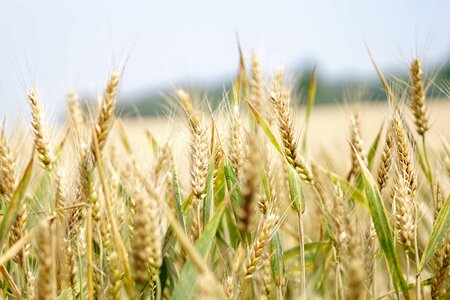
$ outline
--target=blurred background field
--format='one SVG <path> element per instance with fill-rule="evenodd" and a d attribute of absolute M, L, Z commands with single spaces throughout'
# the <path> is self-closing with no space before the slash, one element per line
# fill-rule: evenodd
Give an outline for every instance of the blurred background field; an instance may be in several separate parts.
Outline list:
<path fill-rule="evenodd" d="M 353 90 L 364 86 L 368 91 L 368 99 L 384 100 L 385 96 L 368 57 L 365 44 L 370 48 L 377 62 L 385 73 L 397 77 L 406 78 L 411 57 L 417 56 L 421 58 L 427 76 L 437 84 L 450 77 L 449 55 L 450 51 L 450 21 L 446 15 L 450 8 L 448 1 L 394 1 L 385 0 L 368 3 L 354 0 L 337 1 L 279 1 L 275 4 L 271 1 L 227 1 L 219 3 L 204 1 L 170 1 L 160 2 L 136 1 L 124 6 L 121 1 L 35 1 L 8 1 L 0 2 L 0 114 L 12 119 L 21 114 L 29 114 L 24 95 L 33 82 L 41 91 L 44 108 L 54 122 L 64 117 L 67 91 L 73 89 L 82 96 L 82 102 L 94 102 L 102 90 L 106 74 L 117 68 L 124 70 L 119 101 L 123 117 L 133 117 L 133 104 L 144 115 L 166 114 L 164 99 L 179 87 L 207 94 L 213 108 L 222 97 L 222 92 L 229 89 L 235 74 L 238 60 L 237 41 L 238 36 L 247 61 L 253 51 L 261 58 L 262 72 L 269 77 L 279 65 L 283 64 L 296 92 L 302 93 L 307 85 L 313 66 L 317 65 L 318 83 L 317 104 L 342 102 L 344 90 Z M 429 90 L 430 96 L 441 97 L 441 93 L 432 85 Z"/>

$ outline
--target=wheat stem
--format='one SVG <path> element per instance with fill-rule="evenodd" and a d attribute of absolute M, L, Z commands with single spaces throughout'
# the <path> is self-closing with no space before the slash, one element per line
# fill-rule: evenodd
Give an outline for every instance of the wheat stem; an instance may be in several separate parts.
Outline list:
<path fill-rule="evenodd" d="M 300 211 L 298 211 L 298 220 L 299 238 L 300 242 L 299 244 L 300 266 L 301 277 L 300 292 L 300 297 L 303 299 L 307 299 L 306 296 L 306 272 L 305 268 L 304 238 L 303 217 L 303 213 Z"/>

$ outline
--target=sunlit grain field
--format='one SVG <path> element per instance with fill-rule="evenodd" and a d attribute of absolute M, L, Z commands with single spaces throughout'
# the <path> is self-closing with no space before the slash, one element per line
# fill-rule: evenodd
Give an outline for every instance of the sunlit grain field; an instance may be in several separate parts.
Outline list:
<path fill-rule="evenodd" d="M 385 102 L 377 103 L 361 101 L 355 104 L 345 104 L 339 103 L 331 105 L 322 105 L 314 107 L 310 128 L 311 134 L 310 146 L 315 151 L 326 150 L 330 143 L 341 151 L 350 146 L 344 143 L 350 134 L 350 123 L 348 115 L 355 111 L 361 113 L 361 131 L 365 138 L 369 141 L 375 137 L 382 123 L 387 123 L 391 109 L 390 105 Z M 189 140 L 182 136 L 187 132 L 182 116 L 169 118 L 145 118 L 143 123 L 134 119 L 125 119 L 124 123 L 129 133 L 130 137 L 142 139 L 134 141 L 139 142 L 146 141 L 144 132 L 146 128 L 151 131 L 159 142 L 165 142 L 169 133 L 174 134 L 172 139 L 181 141 L 187 143 Z M 450 135 L 450 130 L 448 118 L 450 111 L 450 101 L 447 99 L 433 99 L 428 103 L 430 114 L 430 124 L 432 128 L 430 135 L 431 147 L 439 147 L 440 141 L 440 137 L 446 137 Z M 296 120 L 296 124 L 301 131 L 303 125 L 305 112 L 305 108 L 297 108 L 294 113 Z M 413 120 L 408 115 L 408 120 Z"/>
<path fill-rule="evenodd" d="M 380 74 L 389 101 L 374 104 L 357 99 L 330 106 L 314 106 L 315 80 L 306 90 L 305 107 L 296 108 L 282 70 L 267 80 L 261 73 L 257 58 L 253 57 L 249 67 L 242 60 L 233 87 L 217 111 L 202 110 L 201 100 L 182 90 L 174 90 L 171 117 L 147 119 L 124 119 L 115 112 L 121 79 L 119 73 L 111 72 L 97 110 L 84 112 L 75 91 L 68 94 L 68 120 L 60 128 L 49 128 L 44 111 L 45 101 L 34 86 L 27 95 L 31 110 L 31 123 L 0 130 L 0 197 L 1 203 L 0 248 L 1 298 L 24 299 L 397 299 L 448 299 L 450 263 L 450 201 L 448 197 L 450 168 L 449 123 L 450 103 L 448 99 L 426 99 L 426 80 L 419 59 L 412 60 L 409 82 L 393 82 L 395 92 Z M 449 89 L 444 82 L 441 90 Z"/>
<path fill-rule="evenodd" d="M 360 113 L 361 123 L 361 134 L 364 141 L 364 145 L 367 149 L 370 143 L 374 140 L 382 124 L 386 126 L 393 107 L 386 102 L 370 102 L 359 99 L 356 103 L 348 104 L 338 103 L 331 105 L 321 105 L 314 107 L 310 127 L 310 156 L 317 160 L 323 159 L 323 154 L 328 154 L 340 168 L 350 167 L 351 163 L 350 143 L 351 127 L 349 114 L 356 112 Z M 177 167 L 189 169 L 189 165 L 185 159 L 186 150 L 189 145 L 188 129 L 183 115 L 174 113 L 171 117 L 150 117 L 143 120 L 127 119 L 123 121 L 128 134 L 138 152 L 142 151 L 142 155 L 148 155 L 150 144 L 145 132 L 150 131 L 158 143 L 171 142 L 174 146 L 174 155 L 180 159 L 177 163 Z M 431 99 L 428 104 L 429 108 L 431 129 L 428 140 L 430 150 L 437 155 L 442 151 L 442 138 L 450 137 L 450 101 L 446 99 Z M 293 113 L 295 125 L 300 133 L 303 129 L 306 107 L 297 107 Z M 230 128 L 226 120 L 219 130 L 226 132 Z M 413 122 L 412 116 L 408 115 L 405 120 Z M 174 96 L 173 102 L 177 103 Z"/>

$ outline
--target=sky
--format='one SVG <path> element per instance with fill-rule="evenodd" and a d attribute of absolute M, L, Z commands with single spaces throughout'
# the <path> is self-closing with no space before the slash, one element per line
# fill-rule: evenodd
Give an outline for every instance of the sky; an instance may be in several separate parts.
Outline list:
<path fill-rule="evenodd" d="M 292 69 L 306 62 L 318 63 L 320 73 L 333 78 L 340 76 L 368 76 L 374 74 L 364 43 L 368 44 L 381 68 L 406 68 L 409 60 L 418 54 L 426 64 L 442 65 L 444 58 L 450 57 L 450 1 L 377 0 L 255 1 L 232 0 L 222 1 L 147 1 L 81 0 L 75 1 L 53 0 L 26 1 L 0 0 L 0 117 L 15 118 L 19 113 L 28 114 L 26 93 L 32 85 L 38 86 L 46 114 L 55 115 L 63 111 L 67 90 L 74 89 L 82 94 L 100 94 L 112 69 L 123 69 L 122 98 L 151 90 L 155 91 L 185 83 L 230 81 L 236 70 L 238 57 L 236 42 L 237 34 L 247 58 L 253 50 L 261 57 L 264 72 L 270 74 L 278 65 L 283 64 Z"/>

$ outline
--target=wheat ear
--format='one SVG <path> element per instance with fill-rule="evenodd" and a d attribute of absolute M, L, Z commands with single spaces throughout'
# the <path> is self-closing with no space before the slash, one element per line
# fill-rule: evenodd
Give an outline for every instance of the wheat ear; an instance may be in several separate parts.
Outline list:
<path fill-rule="evenodd" d="M 392 124 L 395 135 L 396 141 L 396 146 L 398 162 L 398 166 L 400 171 L 400 175 L 404 177 L 405 181 L 405 188 L 407 189 L 408 195 L 414 198 L 416 192 L 417 186 L 417 181 L 414 169 L 414 167 L 409 145 L 408 139 L 405 132 L 404 126 L 398 114 L 396 114 L 392 120 Z"/>
<path fill-rule="evenodd" d="M 282 140 L 286 157 L 288 161 L 297 171 L 302 179 L 307 182 L 313 184 L 314 182 L 312 173 L 310 169 L 306 164 L 303 157 L 298 153 L 297 145 L 297 141 L 295 140 L 294 133 L 291 116 L 289 110 L 288 105 L 285 98 L 284 100 L 280 94 L 271 93 L 271 99 L 274 106 L 277 117 L 279 130 Z"/>
<path fill-rule="evenodd" d="M 352 161 L 352 167 L 348 177 L 350 178 L 357 175 L 360 167 L 358 162 L 357 155 L 360 156 L 366 165 L 368 164 L 367 159 L 363 147 L 363 141 L 360 134 L 360 128 L 359 113 L 354 112 L 351 116 L 351 145 L 357 151 L 351 151 Z"/>
<path fill-rule="evenodd" d="M 122 299 L 121 298 L 120 290 L 121 288 L 121 284 L 122 272 L 120 269 L 120 264 L 117 252 L 114 250 L 112 250 L 109 256 L 109 284 L 108 293 L 111 299 L 116 300 Z"/>
<path fill-rule="evenodd" d="M 185 114 L 188 120 L 192 134 L 197 131 L 197 129 L 201 123 L 200 118 L 200 113 L 196 110 L 195 109 L 193 105 L 190 97 L 188 93 L 187 93 L 183 90 L 179 89 L 176 93 L 180 101 Z"/>
<path fill-rule="evenodd" d="M 227 276 L 224 282 L 224 286 L 225 294 L 227 300 L 232 300 L 234 296 L 234 289 L 235 285 L 234 284 L 234 280 L 232 276 Z"/>
<path fill-rule="evenodd" d="M 340 262 L 342 254 L 346 253 L 348 249 L 351 236 L 349 232 L 350 225 L 350 221 L 347 213 L 345 208 L 344 195 L 343 191 L 339 184 L 335 184 L 333 187 L 333 196 L 334 201 L 333 212 L 329 212 L 332 217 L 332 242 L 334 247 L 336 251 L 336 261 Z"/>
<path fill-rule="evenodd" d="M 106 88 L 99 105 L 99 111 L 95 122 L 94 133 L 98 142 L 99 150 L 102 151 L 104 147 L 109 133 L 112 127 L 112 121 L 113 121 L 116 103 L 116 96 L 119 84 L 120 77 L 118 72 L 113 72 L 110 77 Z M 92 153 L 94 153 L 94 143 L 92 143 L 91 148 Z"/>
<path fill-rule="evenodd" d="M 382 190 L 386 187 L 388 181 L 388 177 L 391 166 L 392 156 L 393 155 L 392 151 L 393 145 L 391 128 L 388 128 L 387 132 L 386 133 L 386 140 L 378 167 L 378 180 L 377 180 L 381 191 Z"/>
<path fill-rule="evenodd" d="M 238 177 L 242 165 L 243 155 L 242 128 L 241 123 L 240 108 L 238 103 L 234 103 L 232 108 L 231 117 L 231 133 L 230 140 L 231 146 L 230 150 L 231 154 L 230 155 L 230 159 L 234 173 Z"/>
<path fill-rule="evenodd" d="M 374 280 L 375 266 L 375 258 L 377 250 L 376 241 L 377 237 L 373 222 L 371 219 L 366 228 L 364 236 L 364 254 L 363 259 L 364 265 L 364 269 L 366 273 L 366 281 L 365 286 L 367 291 L 369 291 L 372 285 Z"/>
<path fill-rule="evenodd" d="M 432 270 L 431 291 L 431 295 L 433 299 L 439 299 L 444 295 L 445 291 L 445 283 L 447 282 L 450 275 L 450 234 L 447 234 L 446 238 L 445 238 L 443 243 L 439 246 L 431 262 Z M 434 223 L 444 203 L 444 197 L 440 183 L 438 182 L 435 189 L 435 206 Z"/>
<path fill-rule="evenodd" d="M 255 212 L 255 204 L 258 202 L 257 199 L 259 191 L 259 177 L 258 167 L 260 162 L 259 155 L 259 151 L 255 140 L 249 136 L 248 139 L 247 156 L 242 169 L 242 178 L 241 193 L 243 200 L 243 205 L 239 212 L 239 228 L 246 234 L 250 234 Z"/>
<path fill-rule="evenodd" d="M 147 197 L 145 192 L 141 192 L 136 195 L 135 203 L 134 226 L 133 245 L 132 243 L 135 272 L 135 282 L 139 285 L 144 284 L 149 278 L 149 272 L 150 268 L 158 270 L 162 263 L 162 239 L 159 227 L 160 226 L 158 204 L 157 200 L 152 198 L 153 196 Z"/>
<path fill-rule="evenodd" d="M 425 100 L 425 91 L 423 77 L 423 72 L 420 60 L 416 57 L 412 62 L 410 68 L 410 75 L 412 84 L 411 91 L 411 107 L 415 120 L 416 130 L 419 135 L 423 136 L 428 131 L 429 127 L 428 123 L 427 110 Z"/>
<path fill-rule="evenodd" d="M 407 174 L 404 172 L 402 172 L 399 177 L 397 181 L 397 186 L 395 191 L 394 200 L 394 205 L 395 209 L 394 213 L 394 217 L 396 225 L 397 234 L 397 238 L 400 243 L 405 245 L 408 249 L 414 246 L 414 237 L 415 229 L 414 212 L 414 208 L 413 199 L 411 198 L 409 190 L 407 186 Z"/>
<path fill-rule="evenodd" d="M 271 213 L 265 218 L 261 232 L 258 235 L 250 250 L 246 261 L 244 265 L 244 274 L 245 278 L 250 278 L 252 277 L 262 258 L 263 253 L 272 236 L 274 228 L 276 227 L 277 222 L 277 218 L 275 214 Z"/>
<path fill-rule="evenodd" d="M 256 110 L 264 117 L 265 115 L 265 105 L 264 85 L 261 68 L 259 57 L 253 52 L 251 59 L 251 74 L 252 74 L 250 82 L 250 89 L 251 93 L 250 96 L 250 100 Z"/>
<path fill-rule="evenodd" d="M 39 263 L 38 291 L 37 296 L 38 299 L 47 300 L 51 300 L 56 299 L 56 285 L 55 262 L 55 256 L 54 258 L 55 250 L 54 229 L 49 221 L 44 221 L 40 226 L 37 241 L 37 245 L 38 251 L 37 251 Z"/>
<path fill-rule="evenodd" d="M 10 200 L 14 192 L 15 188 L 15 161 L 11 150 L 5 135 L 5 130 L 3 125 L 0 132 L 0 197 L 3 196 L 6 201 Z"/>
<path fill-rule="evenodd" d="M 54 160 L 54 156 L 53 151 L 51 145 L 49 141 L 47 129 L 44 119 L 43 113 L 40 105 L 39 96 L 35 88 L 33 88 L 28 94 L 28 99 L 31 107 L 32 115 L 32 124 L 34 136 L 35 146 L 38 153 L 41 164 L 44 168 L 49 169 L 51 165 Z"/>
<path fill-rule="evenodd" d="M 206 128 L 200 124 L 193 136 L 193 139 L 191 145 L 191 185 L 195 199 L 199 201 L 204 199 L 205 195 L 206 181 L 208 171 L 209 163 L 209 154 L 207 133 Z"/>
<path fill-rule="evenodd" d="M 74 91 L 69 91 L 68 95 L 67 96 L 67 103 L 69 114 L 70 121 L 76 140 L 79 141 L 85 128 L 85 117 L 81 108 L 81 107 L 78 94 Z"/>

